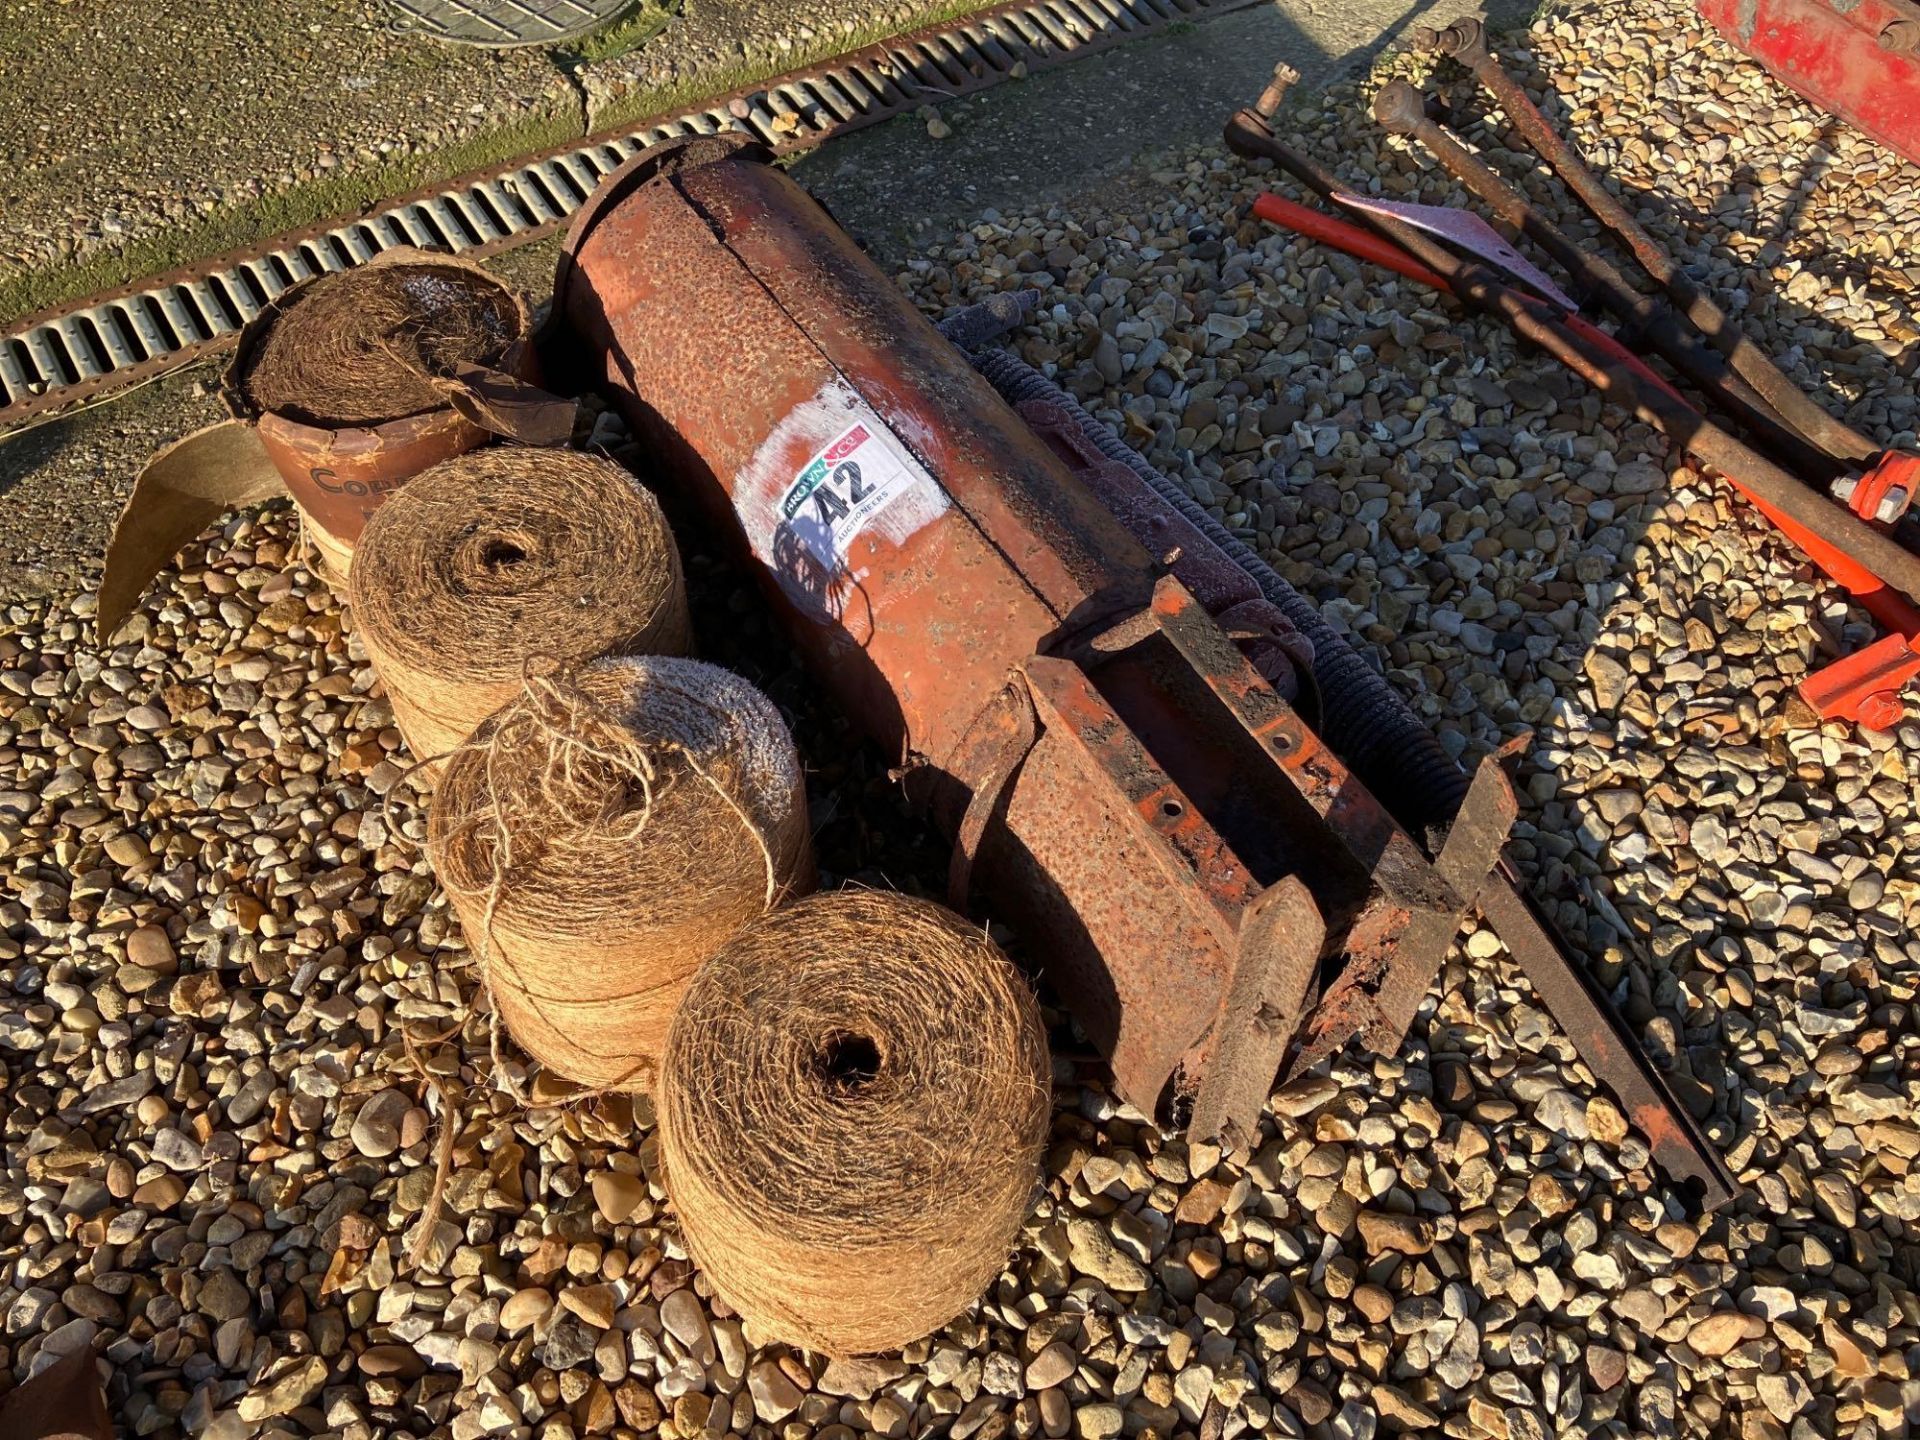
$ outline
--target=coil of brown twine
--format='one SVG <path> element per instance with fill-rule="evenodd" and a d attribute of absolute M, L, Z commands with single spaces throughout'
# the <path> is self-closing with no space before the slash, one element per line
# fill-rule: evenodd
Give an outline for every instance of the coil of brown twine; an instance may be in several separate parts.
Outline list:
<path fill-rule="evenodd" d="M 598 661 L 571 675 L 529 673 L 521 697 L 504 707 L 449 759 L 429 811 L 429 854 L 483 969 L 498 1014 L 522 1049 L 557 1073 L 594 1088 L 650 1088 L 676 1004 L 689 977 L 740 925 L 815 882 L 802 773 L 796 749 L 774 705 L 747 681 L 717 666 L 676 657 L 620 657 Z"/>
<path fill-rule="evenodd" d="M 570 667 L 607 654 L 684 653 L 692 637 L 678 549 L 657 501 L 628 471 L 610 461 L 570 451 L 496 446 L 458 456 L 414 477 L 375 513 L 354 550 L 350 589 L 353 617 L 372 665 L 387 689 L 399 728 L 419 761 L 446 754 L 466 739 L 498 706 L 520 693 L 527 661 L 537 656 Z"/>
<path fill-rule="evenodd" d="M 279 317 L 258 346 L 239 383 L 256 409 L 327 428 L 376 425 L 445 405 L 445 394 L 431 383 L 463 363 L 492 367 L 521 333 L 524 320 L 510 289 L 466 267 L 426 263 L 348 270 L 316 283 Z"/>
<path fill-rule="evenodd" d="M 1025 980 L 981 931 L 937 905 L 888 893 L 847 891 L 815 896 L 752 922 L 714 955 L 690 984 L 668 1040 L 658 1104 L 666 1178 L 690 1253 L 721 1297 L 765 1335 L 834 1356 L 895 1349 L 939 1327 L 970 1304 L 1005 1264 L 1032 1200 L 1049 1119 L 1049 1056 L 1039 1014 Z"/>

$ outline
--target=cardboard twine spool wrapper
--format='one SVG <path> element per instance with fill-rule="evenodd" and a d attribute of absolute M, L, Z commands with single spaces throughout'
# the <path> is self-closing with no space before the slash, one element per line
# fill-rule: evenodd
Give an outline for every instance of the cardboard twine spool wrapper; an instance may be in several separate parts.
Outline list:
<path fill-rule="evenodd" d="M 937 905 L 893 894 L 849 891 L 815 896 L 756 920 L 719 951 L 688 987 L 668 1041 L 658 1105 L 666 1179 L 690 1252 L 714 1288 L 760 1334 L 834 1356 L 893 1350 L 939 1327 L 968 1306 L 1003 1268 L 1033 1198 L 1050 1115 L 1048 1050 L 1037 1007 L 1024 979 L 980 930 Z"/>
<path fill-rule="evenodd" d="M 230 510 L 290 493 L 332 579 L 345 580 L 362 526 L 384 498 L 420 470 L 502 435 L 535 444 L 559 444 L 570 438 L 574 406 L 534 387 L 536 368 L 526 306 L 516 293 L 468 261 L 397 248 L 351 270 L 318 276 L 284 290 L 242 330 L 220 392 L 232 419 L 188 436 L 154 455 L 138 478 L 109 545 L 96 625 L 104 636 L 129 615 L 147 586 L 180 548 Z"/>
<path fill-rule="evenodd" d="M 369 658 L 386 687 L 398 725 L 417 759 L 426 760 L 451 752 L 502 704 L 520 694 L 528 661 L 540 657 L 570 668 L 608 654 L 684 654 L 692 644 L 687 599 L 677 546 L 656 498 L 615 462 L 570 451 L 497 446 L 456 457 L 420 474 L 378 511 L 363 533 L 351 579 L 352 615 Z"/>
<path fill-rule="evenodd" d="M 523 1051 L 568 1079 L 596 1088 L 651 1088 L 679 996 L 697 968 L 744 923 L 815 882 L 801 762 L 774 705 L 748 682 L 717 666 L 673 656 L 603 659 L 571 675 L 530 673 L 521 697 L 501 709 L 446 764 L 429 812 L 429 854 L 483 969 L 496 1011 Z"/>

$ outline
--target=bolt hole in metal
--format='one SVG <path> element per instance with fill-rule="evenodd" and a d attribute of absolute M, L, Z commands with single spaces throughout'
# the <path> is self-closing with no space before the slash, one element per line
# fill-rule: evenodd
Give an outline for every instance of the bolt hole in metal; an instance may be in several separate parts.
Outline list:
<path fill-rule="evenodd" d="M 1163 802 L 1161 806 L 1161 814 L 1168 819 L 1179 819 L 1185 812 L 1185 805 L 1179 800 L 1170 799 Z"/>
<path fill-rule="evenodd" d="M 1288 732 L 1278 732 L 1271 736 L 1269 742 L 1271 747 L 1276 753 L 1284 755 L 1292 752 L 1295 747 L 1295 738 Z"/>

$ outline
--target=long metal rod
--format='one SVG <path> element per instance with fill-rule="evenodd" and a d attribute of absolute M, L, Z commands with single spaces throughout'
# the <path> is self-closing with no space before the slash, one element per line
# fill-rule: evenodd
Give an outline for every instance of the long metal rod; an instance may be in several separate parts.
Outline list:
<path fill-rule="evenodd" d="M 1444 277 L 1453 293 L 1466 303 L 1499 317 L 1524 339 L 1553 355 L 1608 397 L 1659 430 L 1704 463 L 1732 477 L 1758 499 L 1909 597 L 1920 597 L 1920 557 L 1800 482 L 1794 476 L 1692 409 L 1683 398 L 1660 386 L 1641 384 L 1628 364 L 1615 356 L 1603 356 L 1539 301 L 1507 284 L 1484 265 L 1464 260 L 1405 223 L 1369 212 L 1358 212 L 1362 221 Z M 1328 197 L 1345 188 L 1317 162 L 1278 141 L 1262 119 L 1243 109 L 1229 121 L 1224 139 L 1236 152 L 1271 159 L 1318 193 Z"/>
<path fill-rule="evenodd" d="M 1788 378 L 1703 291 L 1699 290 L 1617 198 L 1609 193 L 1573 147 L 1562 138 L 1516 80 L 1506 72 L 1488 46 L 1484 23 L 1468 17 L 1438 32 L 1421 31 L 1417 38 L 1439 53 L 1451 55 L 1472 72 L 1526 140 L 1602 223 L 1614 232 L 1669 295 L 1677 307 L 1726 354 L 1731 366 L 1794 428 L 1842 462 L 1866 460 L 1882 448 L 1822 408 Z"/>
<path fill-rule="evenodd" d="M 1612 1089 L 1658 1160 L 1671 1175 L 1698 1183 L 1702 1207 L 1715 1210 L 1736 1196 L 1740 1187 L 1710 1139 L 1704 1134 L 1584 966 L 1570 960 L 1554 942 L 1549 927 L 1510 866 L 1504 863 L 1478 894 L 1478 904 L 1484 916 L 1598 1078 Z"/>
<path fill-rule="evenodd" d="M 1885 628 L 1909 639 L 1920 634 L 1920 609 L 1857 562 L 1769 506 L 1741 484 L 1738 475 L 1726 475 L 1728 482 L 1825 572 L 1851 594 Z M 1257 196 L 1251 208 L 1256 216 L 1385 267 L 1436 290 L 1451 290 L 1446 279 L 1380 236 L 1318 210 L 1267 192 Z M 1625 364 L 1637 380 L 1681 397 L 1654 371 L 1615 338 L 1574 314 L 1562 318 L 1572 338 L 1587 346 L 1594 355 Z"/>
<path fill-rule="evenodd" d="M 1605 257 L 1577 243 L 1427 113 L 1420 93 L 1410 83 L 1395 79 L 1375 93 L 1373 115 L 1387 132 L 1415 139 L 1501 219 L 1524 233 L 1559 263 L 1576 282 L 1653 347 L 1774 454 L 1791 459 L 1794 469 L 1823 490 L 1842 468 L 1835 458 L 1795 430 L 1733 370 L 1727 358 L 1688 330 L 1669 304 L 1638 292 L 1624 274 Z"/>
<path fill-rule="evenodd" d="M 1507 947 L 1599 1081 L 1614 1093 L 1649 1144 L 1655 1159 L 1670 1175 L 1696 1185 L 1699 1203 L 1709 1211 L 1725 1204 L 1739 1192 L 1737 1180 L 1584 968 L 1571 958 L 1529 896 L 1518 874 L 1504 858 L 1478 889 L 1475 904 Z M 1471 303 L 1487 308 L 1462 275 L 1485 269 L 1462 261 L 1400 222 L 1363 213 L 1362 217 L 1398 254 L 1393 258 L 1368 254 L 1420 283 L 1439 280 Z M 1250 109 L 1237 113 L 1226 126 L 1225 141 L 1239 154 L 1269 158 L 1329 199 L 1341 186 L 1327 170 L 1273 138 L 1266 115 Z M 1345 248 L 1353 239 L 1339 225 L 1313 228 L 1315 234 Z M 1255 204 L 1254 212 L 1283 225 L 1293 218 L 1289 209 Z M 1610 354 L 1598 342 L 1612 339 L 1569 316 L 1569 322 L 1593 335 L 1599 353 Z M 1617 362 L 1624 373 L 1639 363 L 1623 351 Z M 1646 371 L 1650 389 L 1664 384 Z M 1405 245 L 1403 235 L 1418 243 Z"/>

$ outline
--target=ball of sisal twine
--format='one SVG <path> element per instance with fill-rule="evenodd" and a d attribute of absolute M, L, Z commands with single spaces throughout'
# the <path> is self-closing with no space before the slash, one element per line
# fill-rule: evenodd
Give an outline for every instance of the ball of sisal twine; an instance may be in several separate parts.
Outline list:
<path fill-rule="evenodd" d="M 523 1050 L 560 1075 L 594 1088 L 651 1087 L 675 1006 L 696 968 L 747 921 L 815 882 L 802 773 L 794 745 L 774 705 L 748 682 L 718 666 L 675 657 L 621 657 L 597 662 L 572 675 L 529 673 L 522 692 L 448 759 L 429 812 L 429 854 L 482 967 L 497 1012 Z"/>
<path fill-rule="evenodd" d="M 247 397 L 257 409 L 323 428 L 376 425 L 443 406 L 446 398 L 430 381 L 464 362 L 492 368 L 525 329 L 525 314 L 510 288 L 468 268 L 425 261 L 344 271 L 316 281 L 279 316 L 257 346 L 240 379 Z"/>
<path fill-rule="evenodd" d="M 454 457 L 413 478 L 374 513 L 353 553 L 350 580 L 353 617 L 370 661 L 387 690 L 399 728 L 419 761 L 452 751 L 496 708 L 519 693 L 527 662 L 538 655 L 569 667 L 606 654 L 685 653 L 691 640 L 684 580 L 674 540 L 657 500 L 629 472 L 611 461 L 570 451 L 496 446 Z"/>
<path fill-rule="evenodd" d="M 721 1298 L 768 1336 L 836 1356 L 891 1350 L 930 1332 L 967 1307 L 1004 1266 L 1033 1198 L 1049 1121 L 1049 1056 L 1038 1010 L 1025 980 L 981 931 L 935 904 L 883 892 L 844 891 L 814 896 L 755 920 L 718 951 L 689 985 L 667 1043 L 658 1104 L 666 1179 L 691 1254 Z"/>

